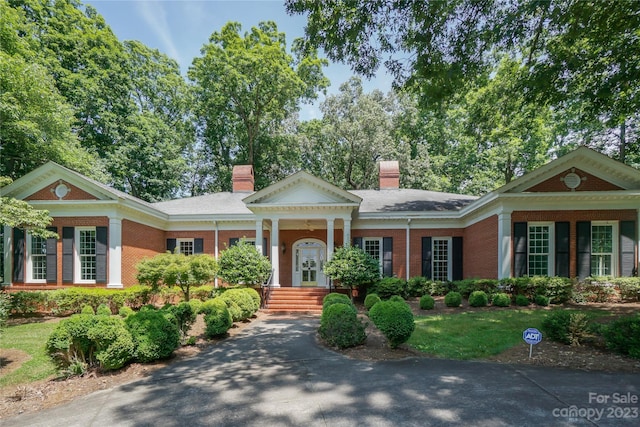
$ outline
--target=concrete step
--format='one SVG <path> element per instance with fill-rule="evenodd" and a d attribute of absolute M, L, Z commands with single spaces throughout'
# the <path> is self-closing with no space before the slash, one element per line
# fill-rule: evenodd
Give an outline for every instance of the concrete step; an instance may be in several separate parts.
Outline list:
<path fill-rule="evenodd" d="M 317 314 L 322 313 L 322 302 L 324 297 L 329 291 L 323 288 L 272 288 L 270 294 L 267 310 L 269 312 L 305 312 Z"/>

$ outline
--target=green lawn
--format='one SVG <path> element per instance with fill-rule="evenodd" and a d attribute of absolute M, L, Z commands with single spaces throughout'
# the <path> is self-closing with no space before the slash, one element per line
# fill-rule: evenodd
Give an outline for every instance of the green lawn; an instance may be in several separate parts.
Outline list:
<path fill-rule="evenodd" d="M 2 332 L 0 336 L 0 348 L 4 349 L 8 349 L 12 348 L 24 351 L 32 357 L 18 369 L 5 375 L 0 378 L 0 387 L 27 383 L 43 379 L 55 374 L 56 370 L 55 366 L 48 356 L 45 351 L 45 344 L 49 336 L 57 324 L 56 322 L 38 322 L 26 324 L 6 327 Z"/>
<path fill-rule="evenodd" d="M 532 327 L 541 330 L 542 321 L 550 311 L 530 309 L 498 310 L 487 309 L 486 311 L 455 314 L 426 316 L 416 317 L 416 328 L 408 342 L 410 346 L 422 352 L 438 357 L 461 360 L 483 358 L 500 353 L 516 345 L 528 346 L 522 339 L 522 334 L 525 329 Z M 606 315 L 604 311 L 589 310 L 587 315 L 595 317 Z"/>

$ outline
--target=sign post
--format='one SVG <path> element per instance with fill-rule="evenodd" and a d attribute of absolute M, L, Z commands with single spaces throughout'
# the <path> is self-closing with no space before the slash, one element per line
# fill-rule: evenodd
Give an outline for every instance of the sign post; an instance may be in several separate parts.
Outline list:
<path fill-rule="evenodd" d="M 523 333 L 523 340 L 530 345 L 529 358 L 533 357 L 532 356 L 532 351 L 533 345 L 537 344 L 542 341 L 542 333 L 535 328 L 527 328 Z"/>

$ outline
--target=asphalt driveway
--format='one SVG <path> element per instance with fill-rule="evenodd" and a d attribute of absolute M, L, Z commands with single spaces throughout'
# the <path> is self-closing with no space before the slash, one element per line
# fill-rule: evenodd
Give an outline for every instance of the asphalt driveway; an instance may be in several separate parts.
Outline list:
<path fill-rule="evenodd" d="M 594 373 L 485 363 L 416 358 L 384 362 L 355 361 L 319 346 L 314 340 L 319 318 L 290 319 L 267 317 L 248 327 L 240 334 L 202 352 L 196 357 L 176 363 L 153 373 L 145 379 L 83 397 L 65 405 L 0 421 L 1 426 L 330 426 L 446 426 L 459 425 L 482 426 L 640 426 L 640 375 Z"/>

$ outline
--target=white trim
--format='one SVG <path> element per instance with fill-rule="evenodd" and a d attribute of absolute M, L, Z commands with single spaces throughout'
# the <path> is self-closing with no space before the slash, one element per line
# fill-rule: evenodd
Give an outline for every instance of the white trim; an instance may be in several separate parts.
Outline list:
<path fill-rule="evenodd" d="M 590 232 L 591 238 L 591 256 L 593 256 L 593 226 L 611 226 L 612 235 L 611 270 L 610 274 L 608 276 L 618 277 L 619 267 L 620 262 L 619 253 L 619 242 L 620 238 L 619 233 L 619 221 L 591 221 L 591 228 Z M 592 266 L 590 261 L 590 272 Z"/>
<path fill-rule="evenodd" d="M 512 240 L 511 229 L 512 225 L 511 220 L 511 212 L 503 212 L 498 215 L 498 279 L 508 278 L 511 277 L 512 261 Z"/>
<path fill-rule="evenodd" d="M 440 242 L 444 241 L 447 242 L 447 281 L 452 281 L 452 237 L 444 237 L 438 236 L 436 237 L 432 237 L 431 248 L 432 252 L 431 261 L 431 268 L 432 276 L 433 280 L 438 280 L 435 277 L 435 250 L 436 242 Z"/>
<path fill-rule="evenodd" d="M 109 235 L 108 239 L 109 243 L 108 256 L 108 277 L 107 288 L 123 288 L 124 286 L 122 282 L 122 218 L 109 218 L 109 227 L 108 231 Z"/>
<path fill-rule="evenodd" d="M 26 251 L 25 268 L 25 284 L 29 283 L 32 284 L 39 284 L 46 283 L 46 264 L 47 260 L 46 255 L 46 250 L 44 254 L 40 254 L 40 256 L 44 256 L 45 268 L 45 277 L 42 279 L 34 279 L 33 276 L 33 251 L 32 240 L 33 236 L 28 231 L 25 234 Z M 44 243 L 46 248 L 46 239 L 43 239 Z"/>
<path fill-rule="evenodd" d="M 370 242 L 377 241 L 379 246 L 379 256 L 378 260 L 380 269 L 380 273 L 382 277 L 383 271 L 383 260 L 384 256 L 383 243 L 383 238 L 381 237 L 363 237 L 362 240 L 362 248 L 365 252 L 369 253 L 366 250 L 366 242 L 368 241 Z"/>
<path fill-rule="evenodd" d="M 547 263 L 548 262 L 546 276 L 554 276 L 555 274 L 555 222 L 545 221 L 539 222 L 533 221 L 531 222 L 527 222 L 527 272 L 530 277 L 531 275 L 531 267 L 529 263 L 530 255 L 530 245 L 531 241 L 529 237 L 531 227 L 548 227 L 549 232 L 548 237 L 548 242 Z M 532 254 L 536 256 L 541 254 Z"/>
<path fill-rule="evenodd" d="M 79 284 L 96 284 L 96 280 L 81 280 L 81 274 L 82 273 L 79 250 L 80 250 L 80 235 L 81 231 L 93 231 L 96 233 L 96 226 L 75 226 L 74 229 L 74 242 L 73 246 L 74 260 L 74 283 Z M 96 257 L 95 250 L 96 245 L 94 242 L 94 258 Z M 97 270 L 97 263 L 96 268 Z"/>
<path fill-rule="evenodd" d="M 187 255 L 191 255 L 195 254 L 195 238 L 176 238 L 176 243 L 175 252 L 179 254 L 182 253 L 181 247 L 181 243 L 191 243 L 191 253 Z"/>
<path fill-rule="evenodd" d="M 327 245 L 322 240 L 314 238 L 303 238 L 293 242 L 291 254 L 292 266 L 291 274 L 292 282 L 292 287 L 301 287 L 302 283 L 301 282 L 302 273 L 298 269 L 300 260 L 297 257 L 300 249 L 299 245 L 306 243 L 317 243 L 320 247 L 319 249 L 321 258 L 318 263 L 317 276 L 317 287 L 328 287 L 328 279 L 324 274 L 323 269 L 324 263 L 327 259 Z"/>

